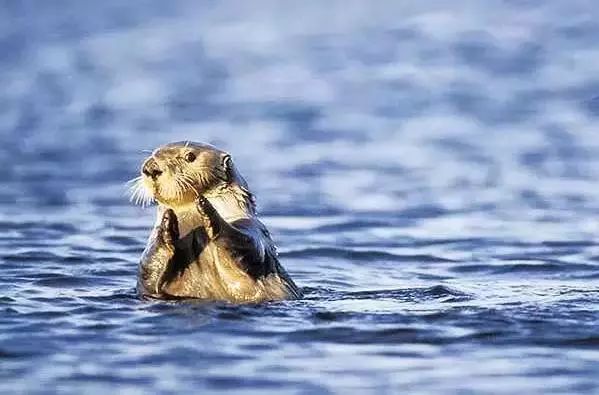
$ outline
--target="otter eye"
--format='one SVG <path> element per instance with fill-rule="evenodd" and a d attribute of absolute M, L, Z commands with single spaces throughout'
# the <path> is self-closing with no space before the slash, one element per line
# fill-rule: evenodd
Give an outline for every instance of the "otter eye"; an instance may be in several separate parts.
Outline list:
<path fill-rule="evenodd" d="M 185 156 L 185 160 L 190 163 L 195 161 L 196 159 L 196 155 L 192 152 L 188 152 Z"/>

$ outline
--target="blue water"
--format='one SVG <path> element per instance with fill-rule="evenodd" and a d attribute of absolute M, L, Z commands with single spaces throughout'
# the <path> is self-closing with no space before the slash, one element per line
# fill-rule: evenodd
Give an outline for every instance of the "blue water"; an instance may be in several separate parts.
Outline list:
<path fill-rule="evenodd" d="M 396 394 L 400 393 L 491 394 L 599 393 L 599 9 L 593 1 L 327 1 L 286 2 L 1 0 L 0 13 L 0 392 L 42 394 L 242 393 L 249 394 Z M 261 215 L 279 245 L 282 262 L 307 295 L 304 300 L 251 306 L 141 301 L 134 293 L 137 263 L 153 220 L 153 208 L 134 207 L 127 199 L 125 182 L 136 175 L 145 151 L 167 142 L 187 139 L 208 142 L 230 151 L 257 196 Z"/>

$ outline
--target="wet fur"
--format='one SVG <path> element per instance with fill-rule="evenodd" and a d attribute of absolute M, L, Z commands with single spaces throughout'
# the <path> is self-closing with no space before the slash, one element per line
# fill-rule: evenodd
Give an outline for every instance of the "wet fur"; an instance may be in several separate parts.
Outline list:
<path fill-rule="evenodd" d="M 244 303 L 301 297 L 301 293 L 279 262 L 274 244 L 267 229 L 256 217 L 254 198 L 243 179 L 236 170 L 229 155 L 210 146 L 187 143 L 174 143 L 158 149 L 149 160 L 158 160 L 160 168 L 166 171 L 155 180 L 143 176 L 137 183 L 143 183 L 146 193 L 159 202 L 157 222 L 142 256 L 138 281 L 138 290 L 144 295 L 156 298 L 194 298 Z M 184 153 L 190 149 L 197 153 L 198 163 L 189 165 L 181 161 Z M 190 174 L 197 178 L 192 182 Z"/>

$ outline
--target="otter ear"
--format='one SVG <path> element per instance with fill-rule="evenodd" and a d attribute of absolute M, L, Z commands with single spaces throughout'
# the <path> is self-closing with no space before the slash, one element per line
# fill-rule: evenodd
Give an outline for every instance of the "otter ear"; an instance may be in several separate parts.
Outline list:
<path fill-rule="evenodd" d="M 226 176 L 227 182 L 229 182 L 233 181 L 234 177 L 234 167 L 232 159 L 230 155 L 229 154 L 225 154 L 222 159 L 222 166 L 224 170 L 224 172 Z"/>

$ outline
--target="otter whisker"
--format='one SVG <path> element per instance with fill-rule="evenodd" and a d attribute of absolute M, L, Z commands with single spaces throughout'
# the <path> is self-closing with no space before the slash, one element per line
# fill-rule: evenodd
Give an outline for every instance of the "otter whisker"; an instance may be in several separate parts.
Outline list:
<path fill-rule="evenodd" d="M 129 181 L 130 184 L 129 189 L 130 197 L 130 201 L 134 202 L 135 205 L 140 205 L 145 208 L 147 206 L 152 202 L 153 198 L 150 196 L 148 196 L 148 192 L 143 184 L 143 177 L 139 176 Z"/>
<path fill-rule="evenodd" d="M 179 200 L 181 200 L 183 195 L 184 186 L 179 178 L 177 177 L 175 180 L 176 187 L 175 190 L 176 194 L 176 198 Z"/>
<path fill-rule="evenodd" d="M 126 180 L 126 185 L 135 184 L 139 182 L 144 177 L 140 175 L 140 176 L 135 177 L 127 181 Z"/>
<path fill-rule="evenodd" d="M 137 190 L 139 191 L 137 196 L 136 203 L 142 207 L 146 207 L 148 203 L 148 196 L 146 192 L 145 188 L 142 187 Z"/>
<path fill-rule="evenodd" d="M 178 178 L 177 182 L 178 186 L 178 189 L 179 195 L 182 199 L 183 198 L 187 192 L 188 187 L 183 179 L 179 178 Z"/>
<path fill-rule="evenodd" d="M 136 182 L 128 187 L 128 192 L 130 195 L 131 201 L 133 201 L 138 192 L 139 186 L 139 182 Z"/>
<path fill-rule="evenodd" d="M 186 178 L 187 181 L 189 185 L 189 187 L 192 192 L 194 196 L 194 198 L 196 198 L 200 196 L 200 192 L 199 192 L 197 183 L 196 179 L 192 178 L 191 175 L 187 175 Z"/>
<path fill-rule="evenodd" d="M 130 199 L 135 205 L 139 205 L 141 193 L 141 191 L 137 186 L 132 192 Z"/>
<path fill-rule="evenodd" d="M 136 205 L 140 205 L 143 207 L 145 207 L 144 203 L 145 199 L 145 192 L 142 186 L 140 185 L 139 184 L 135 191 L 135 203 Z"/>
<path fill-rule="evenodd" d="M 136 199 L 136 204 L 142 206 L 140 207 L 145 207 L 146 200 L 146 196 L 143 191 L 144 190 L 139 190 L 139 192 Z"/>
<path fill-rule="evenodd" d="M 181 179 L 181 180 L 188 190 L 191 190 L 194 194 L 194 195 L 198 196 L 199 194 L 194 185 L 193 186 L 194 180 L 188 175 L 183 175 Z"/>
<path fill-rule="evenodd" d="M 135 202 L 135 198 L 136 192 L 135 190 L 132 190 L 127 192 L 129 196 L 129 200 L 132 202 Z"/>
<path fill-rule="evenodd" d="M 146 188 L 142 187 L 141 189 L 142 201 L 142 207 L 146 207 L 153 203 L 154 201 L 155 200 L 153 195 L 149 193 L 149 192 Z"/>
<path fill-rule="evenodd" d="M 149 193 L 147 189 L 143 183 L 143 177 L 140 176 L 133 180 L 131 180 L 132 184 L 129 188 L 130 194 L 130 201 L 134 202 L 135 205 L 139 205 L 145 208 L 153 201 L 153 197 Z"/>
<path fill-rule="evenodd" d="M 130 185 L 126 185 L 131 182 L 127 182 L 129 183 L 125 184 L 126 188 L 123 190 L 123 194 L 127 196 L 129 196 L 129 200 L 132 201 L 133 201 L 133 197 L 135 193 L 135 184 Z"/>
<path fill-rule="evenodd" d="M 143 187 L 139 182 L 136 184 L 132 185 L 128 188 L 130 193 L 134 193 L 137 190 L 141 188 L 143 188 Z"/>

